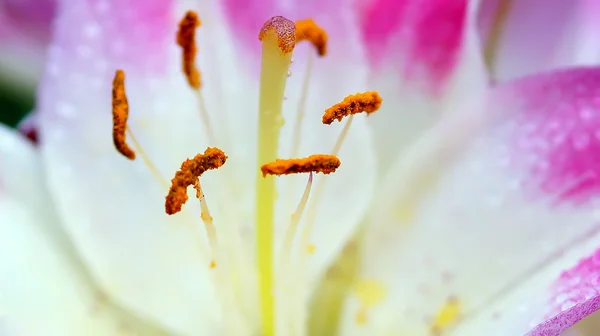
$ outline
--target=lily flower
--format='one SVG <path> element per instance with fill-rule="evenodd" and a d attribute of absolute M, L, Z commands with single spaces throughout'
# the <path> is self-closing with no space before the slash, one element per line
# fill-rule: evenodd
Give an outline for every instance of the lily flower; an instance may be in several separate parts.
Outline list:
<path fill-rule="evenodd" d="M 40 143 L 36 148 L 17 133 L 0 127 L 0 258 L 1 332 L 8 335 L 445 335 L 557 335 L 598 309 L 598 203 L 597 166 L 600 68 L 581 68 L 531 76 L 489 88 L 475 41 L 473 4 L 464 2 L 455 9 L 460 22 L 451 49 L 457 56 L 442 76 L 416 55 L 417 40 L 408 40 L 405 63 L 418 65 L 403 81 L 440 98 L 435 116 L 418 126 L 403 118 L 422 111 L 369 85 L 367 59 L 354 12 L 330 9 L 308 14 L 279 2 L 267 11 L 238 7 L 250 16 L 266 14 L 261 27 L 251 33 L 229 21 L 236 1 L 193 3 L 159 0 L 61 1 L 38 100 Z M 415 12 L 421 28 L 436 20 L 431 11 Z M 394 113 L 385 126 L 370 122 Z"/>

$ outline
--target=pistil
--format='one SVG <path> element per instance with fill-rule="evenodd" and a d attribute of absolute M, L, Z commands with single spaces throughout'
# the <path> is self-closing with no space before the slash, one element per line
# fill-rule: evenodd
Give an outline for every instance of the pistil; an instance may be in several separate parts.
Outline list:
<path fill-rule="evenodd" d="M 276 160 L 279 141 L 280 129 L 283 125 L 282 109 L 285 87 L 293 50 L 295 46 L 295 26 L 293 22 L 279 15 L 268 20 L 263 26 L 259 34 L 259 39 L 262 43 L 262 53 L 260 83 L 257 159 L 259 164 Z M 259 295 L 261 306 L 261 334 L 265 336 L 275 336 L 275 303 L 273 290 L 274 214 L 274 208 L 276 197 L 275 181 L 273 177 L 263 179 L 260 170 L 257 175 L 256 205 L 256 231 L 257 265 L 259 277 Z"/>

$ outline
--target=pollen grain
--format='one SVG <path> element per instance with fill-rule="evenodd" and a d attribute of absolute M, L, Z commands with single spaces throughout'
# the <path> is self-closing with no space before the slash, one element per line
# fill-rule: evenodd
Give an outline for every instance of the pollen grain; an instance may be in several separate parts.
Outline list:
<path fill-rule="evenodd" d="M 219 168 L 226 162 L 227 157 L 223 151 L 217 148 L 208 147 L 203 154 L 198 154 L 192 159 L 188 159 L 182 163 L 180 170 L 176 172 L 174 177 L 171 181 L 171 186 L 165 202 L 165 209 L 167 214 L 171 215 L 180 211 L 183 205 L 188 200 L 187 191 L 187 187 L 196 183 L 198 179 L 205 171 Z"/>
<path fill-rule="evenodd" d="M 336 104 L 326 110 L 322 118 L 322 123 L 330 125 L 335 120 L 341 121 L 344 117 L 355 114 L 365 112 L 369 114 L 377 111 L 381 105 L 382 99 L 376 90 L 367 92 L 350 95 L 344 98 L 342 102 Z"/>
<path fill-rule="evenodd" d="M 258 37 L 260 41 L 263 41 L 270 32 L 276 34 L 278 46 L 280 50 L 283 54 L 287 54 L 291 53 L 294 49 L 296 42 L 296 33 L 295 24 L 291 21 L 281 16 L 274 16 L 265 22 L 260 31 Z"/>
<path fill-rule="evenodd" d="M 129 107 L 124 85 L 125 77 L 125 73 L 122 69 L 117 70 L 113 81 L 112 96 L 113 133 L 113 141 L 117 151 L 129 159 L 134 160 L 136 156 L 135 152 L 127 145 L 126 140 L 127 121 L 129 113 Z"/>
<path fill-rule="evenodd" d="M 296 43 L 307 40 L 307 41 L 311 42 L 317 51 L 318 55 L 322 57 L 326 55 L 327 49 L 327 44 L 328 36 L 326 32 L 323 28 L 319 26 L 311 19 L 304 20 L 300 20 L 296 21 L 295 25 L 296 31 Z"/>
<path fill-rule="evenodd" d="M 261 167 L 261 170 L 264 178 L 268 175 L 283 175 L 314 172 L 317 173 L 329 174 L 335 172 L 341 164 L 339 158 L 333 155 L 316 154 L 303 159 L 277 159 L 273 162 L 265 164 Z"/>
<path fill-rule="evenodd" d="M 195 64 L 197 50 L 197 46 L 195 40 L 196 28 L 200 26 L 201 22 L 196 12 L 190 10 L 186 12 L 185 16 L 180 20 L 179 27 L 177 34 L 177 43 L 182 49 L 182 69 L 190 86 L 195 89 L 199 89 L 202 85 L 199 71 Z"/>

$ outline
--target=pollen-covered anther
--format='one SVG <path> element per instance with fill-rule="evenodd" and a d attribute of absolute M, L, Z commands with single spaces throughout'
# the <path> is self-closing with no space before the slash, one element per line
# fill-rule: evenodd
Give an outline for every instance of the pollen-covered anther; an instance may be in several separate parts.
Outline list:
<path fill-rule="evenodd" d="M 192 159 L 188 159 L 182 163 L 180 170 L 176 172 L 174 177 L 171 181 L 171 186 L 165 202 L 165 209 L 167 214 L 171 215 L 180 211 L 183 205 L 188 200 L 187 191 L 187 187 L 196 183 L 198 179 L 205 171 L 219 168 L 226 162 L 227 157 L 223 151 L 217 148 L 208 147 L 203 154 L 198 154 Z"/>
<path fill-rule="evenodd" d="M 368 91 L 370 92 L 359 93 L 347 96 L 343 101 L 334 105 L 326 110 L 322 118 L 322 123 L 330 125 L 335 120 L 341 121 L 344 117 L 355 114 L 364 112 L 368 114 L 376 112 L 381 105 L 382 99 L 377 91 Z"/>
<path fill-rule="evenodd" d="M 291 21 L 281 16 L 275 16 L 266 21 L 260 30 L 258 38 L 261 42 L 270 34 L 275 34 L 277 39 L 277 43 L 280 50 L 283 54 L 290 54 L 294 49 L 296 41 L 296 33 L 295 24 Z"/>
<path fill-rule="evenodd" d="M 200 26 L 201 22 L 196 12 L 192 11 L 187 11 L 185 15 L 180 22 L 177 34 L 177 43 L 182 49 L 182 69 L 190 86 L 195 89 L 199 89 L 201 86 L 200 72 L 197 68 L 195 64 L 197 49 L 195 38 L 196 28 Z"/>
<path fill-rule="evenodd" d="M 296 29 L 296 43 L 307 40 L 307 41 L 311 42 L 317 51 L 318 55 L 322 57 L 326 55 L 327 47 L 327 43 L 328 37 L 326 31 L 315 23 L 312 19 L 302 20 L 296 21 L 295 25 Z"/>
<path fill-rule="evenodd" d="M 314 172 L 317 173 L 329 174 L 335 172 L 341 164 L 339 158 L 333 155 L 316 154 L 303 159 L 277 159 L 273 162 L 265 164 L 260 168 L 264 178 L 267 175 L 283 175 Z"/>
<path fill-rule="evenodd" d="M 126 140 L 127 121 L 129 113 L 129 107 L 124 85 L 125 77 L 125 72 L 121 69 L 117 70 L 113 81 L 112 96 L 113 133 L 113 142 L 118 152 L 131 160 L 134 160 L 136 156 L 134 151 L 127 145 Z"/>

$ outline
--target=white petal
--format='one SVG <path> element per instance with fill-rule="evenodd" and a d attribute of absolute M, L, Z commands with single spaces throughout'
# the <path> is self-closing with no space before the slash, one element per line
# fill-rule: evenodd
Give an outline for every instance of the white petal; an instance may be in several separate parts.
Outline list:
<path fill-rule="evenodd" d="M 0 201 L 0 271 L 3 275 L 0 279 L 0 334 L 9 336 L 18 335 L 161 335 L 161 332 L 126 316 L 110 305 L 100 292 L 94 290 L 86 276 L 81 273 L 73 258 L 68 257 L 42 229 L 41 218 L 33 216 L 32 212 L 14 199 L 1 196 Z"/>
<path fill-rule="evenodd" d="M 41 206 L 46 199 L 46 195 L 44 186 L 40 184 L 42 181 L 41 163 L 37 151 L 29 140 L 14 130 L 0 123 L 0 194 L 9 195 L 31 206 Z"/>
<path fill-rule="evenodd" d="M 536 293 L 545 292 L 550 298 L 550 290 L 545 288 L 561 268 L 588 254 L 589 250 L 575 252 L 578 245 L 595 238 L 600 216 L 598 210 L 597 161 L 598 141 L 593 135 L 600 128 L 598 102 L 600 77 L 598 69 L 577 69 L 560 73 L 533 77 L 496 89 L 483 105 L 474 97 L 473 106 L 465 106 L 463 112 L 445 119 L 417 143 L 395 167 L 379 194 L 366 230 L 363 279 L 375 279 L 387 291 L 383 300 L 368 311 L 367 325 L 357 329 L 354 320 L 357 311 L 349 308 L 345 323 L 349 334 L 388 330 L 416 335 L 427 335 L 449 301 L 458 300 L 460 320 L 449 318 L 448 325 L 471 321 L 482 307 L 505 308 L 500 314 L 519 308 L 517 303 L 496 306 L 497 302 L 514 297 L 523 304 L 534 300 Z M 517 325 L 503 324 L 501 318 L 493 332 L 500 334 L 519 335 L 527 332 L 531 326 L 526 323 Z M 539 292 L 520 292 L 528 282 L 538 276 Z M 525 318 L 533 324 L 542 312 L 534 309 Z M 563 262 L 556 257 L 573 250 L 574 256 Z M 477 329 L 480 335 L 491 330 Z M 551 273 L 548 267 L 556 267 Z"/>
<path fill-rule="evenodd" d="M 210 328 L 219 314 L 208 275 L 209 261 L 202 248 L 205 244 L 201 222 L 193 211 L 169 218 L 164 212 L 165 189 L 140 159 L 131 163 L 115 151 L 111 137 L 111 83 L 116 68 L 123 68 L 127 74 L 126 87 L 131 107 L 129 125 L 165 180 L 169 180 L 184 159 L 204 151 L 207 145 L 194 98 L 180 70 L 180 52 L 175 43 L 175 32 L 180 13 L 174 13 L 171 1 L 134 1 L 119 5 L 115 2 L 74 2 L 62 5 L 56 23 L 56 35 L 50 48 L 48 65 L 42 85 L 39 104 L 42 149 L 50 187 L 66 230 L 101 287 L 121 304 L 159 321 L 180 332 L 199 333 Z"/>

